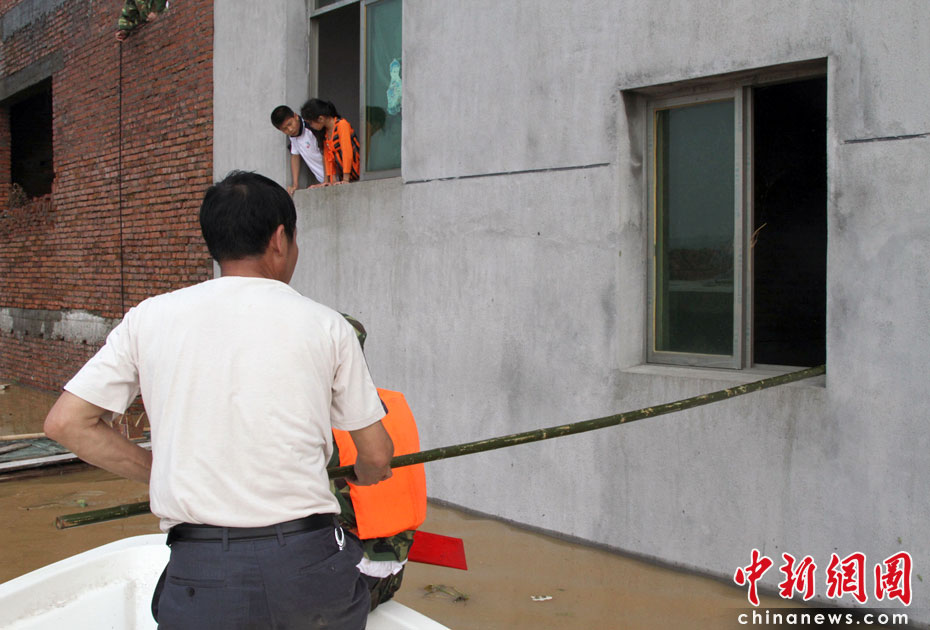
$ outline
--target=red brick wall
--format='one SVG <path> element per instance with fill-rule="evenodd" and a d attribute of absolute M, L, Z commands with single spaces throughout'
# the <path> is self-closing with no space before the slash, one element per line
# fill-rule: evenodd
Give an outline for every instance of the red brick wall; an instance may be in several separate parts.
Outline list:
<path fill-rule="evenodd" d="M 21 209 L 8 209 L 6 199 L 9 188 L 9 132 L 6 107 L 0 107 L 0 299 L 0 308 L 58 311 L 84 310 L 105 318 L 117 318 L 132 305 L 150 295 L 175 289 L 212 277 L 212 264 L 200 237 L 197 212 L 203 192 L 212 181 L 212 95 L 213 1 L 187 0 L 175 3 L 157 20 L 138 29 L 121 45 L 114 38 L 121 3 L 110 0 L 68 0 L 54 11 L 10 35 L 1 43 L 0 76 L 9 76 L 53 51 L 63 55 L 63 67 L 52 75 L 55 182 L 50 197 Z M 48 389 L 58 388 L 96 348 L 62 339 L 38 337 L 0 331 L 0 377 Z M 0 13 L 18 3 L 0 0 Z"/>
<path fill-rule="evenodd" d="M 13 381 L 51 391 L 59 390 L 72 377 L 79 367 L 95 353 L 98 348 L 85 344 L 68 342 L 63 340 L 31 335 L 18 337 L 4 334 L 0 337 L 0 352 L 2 359 L 0 366 L 0 378 L 5 382 Z"/>

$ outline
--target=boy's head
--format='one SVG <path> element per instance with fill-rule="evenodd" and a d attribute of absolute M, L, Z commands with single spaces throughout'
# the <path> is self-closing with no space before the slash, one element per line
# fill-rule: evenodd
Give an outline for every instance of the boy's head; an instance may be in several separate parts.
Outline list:
<path fill-rule="evenodd" d="M 294 137 L 300 135 L 302 128 L 302 124 L 300 118 L 287 105 L 280 105 L 273 110 L 271 114 L 271 121 L 273 126 L 287 135 Z"/>

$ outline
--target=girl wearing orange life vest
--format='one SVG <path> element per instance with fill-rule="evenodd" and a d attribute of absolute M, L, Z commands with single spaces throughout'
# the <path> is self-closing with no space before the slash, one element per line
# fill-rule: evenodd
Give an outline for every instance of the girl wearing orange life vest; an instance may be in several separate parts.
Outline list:
<path fill-rule="evenodd" d="M 334 105 L 330 102 L 314 98 L 309 100 L 301 109 L 301 115 L 312 130 L 325 134 L 322 148 L 325 171 L 325 184 L 344 183 L 358 180 L 360 171 L 360 146 L 357 136 L 348 121 L 340 117 Z"/>

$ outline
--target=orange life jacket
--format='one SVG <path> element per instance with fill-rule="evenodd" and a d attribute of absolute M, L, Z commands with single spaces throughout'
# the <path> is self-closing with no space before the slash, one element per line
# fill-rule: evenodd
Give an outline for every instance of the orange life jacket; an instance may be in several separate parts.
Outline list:
<path fill-rule="evenodd" d="M 341 181 L 343 174 L 348 174 L 348 181 L 357 181 L 360 176 L 360 144 L 357 136 L 350 123 L 342 118 L 337 118 L 331 134 L 326 139 L 324 145 L 324 162 L 327 170 L 326 174 L 334 177 L 336 181 Z"/>
<path fill-rule="evenodd" d="M 423 463 L 395 469 L 391 478 L 372 486 L 359 486 L 349 483 L 350 497 L 355 512 L 359 538 L 366 539 L 386 537 L 419 527 L 426 517 L 426 492 L 425 473 Z M 413 416 L 402 393 L 378 388 L 378 392 L 388 411 L 382 422 L 394 443 L 394 455 L 402 455 L 419 451 L 418 433 Z M 349 432 L 334 429 L 333 433 L 339 450 L 340 466 L 353 465 L 357 456 L 357 450 Z"/>

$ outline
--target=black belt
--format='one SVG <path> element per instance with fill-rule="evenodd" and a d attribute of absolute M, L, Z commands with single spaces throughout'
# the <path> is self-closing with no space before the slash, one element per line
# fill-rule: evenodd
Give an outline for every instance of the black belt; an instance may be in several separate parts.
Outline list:
<path fill-rule="evenodd" d="M 267 539 L 289 534 L 322 529 L 328 527 L 333 527 L 335 514 L 315 514 L 310 516 L 289 521 L 270 526 L 249 528 L 235 527 L 225 527 L 196 524 L 182 523 L 171 528 L 168 533 L 168 544 L 174 541 L 234 541 Z"/>

